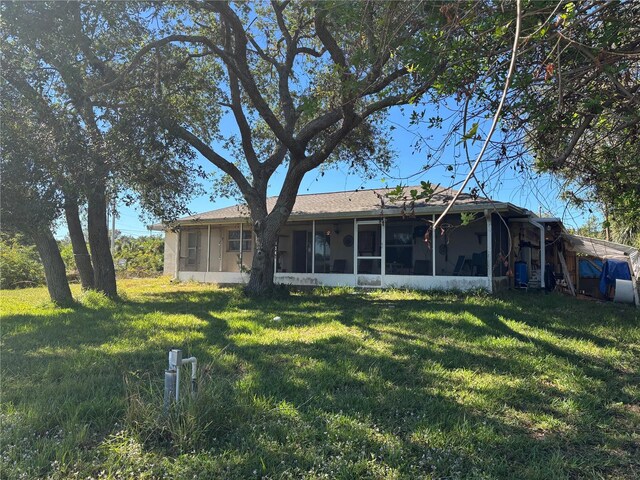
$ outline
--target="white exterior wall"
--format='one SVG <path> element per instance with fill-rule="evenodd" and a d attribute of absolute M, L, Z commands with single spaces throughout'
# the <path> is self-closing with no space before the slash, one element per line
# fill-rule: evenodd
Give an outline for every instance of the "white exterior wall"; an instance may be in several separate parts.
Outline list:
<path fill-rule="evenodd" d="M 303 286 L 332 286 L 402 288 L 425 290 L 435 289 L 444 290 L 466 290 L 480 288 L 491 290 L 491 281 L 486 277 L 440 276 L 422 276 L 392 275 L 378 276 L 374 275 L 334 274 L 276 273 L 274 277 L 275 283 L 288 285 Z M 192 281 L 221 284 L 246 284 L 249 279 L 249 273 L 229 272 L 180 272 L 178 278 L 182 281 Z M 370 284 L 365 280 L 371 280 Z"/>
<path fill-rule="evenodd" d="M 211 231 L 211 236 L 209 244 L 209 265 L 208 272 L 217 272 L 221 270 L 221 262 L 222 246 L 221 229 L 216 227 L 212 226 Z"/>
<path fill-rule="evenodd" d="M 178 237 L 178 233 L 168 230 L 165 231 L 164 248 L 164 275 L 175 277 L 177 264 Z"/>
<path fill-rule="evenodd" d="M 228 226 L 195 227 L 182 227 L 180 234 L 168 231 L 165 232 L 165 247 L 164 274 L 175 276 L 176 272 L 177 250 L 180 249 L 180 272 L 197 272 L 201 273 L 212 272 L 240 272 L 239 260 L 240 252 L 234 252 L 228 251 L 228 231 L 233 230 L 239 230 L 239 224 L 232 224 Z M 193 265 L 187 265 L 188 249 L 188 235 L 194 232 L 198 234 L 197 251 L 197 262 Z M 244 267 L 249 269 L 252 261 L 255 242 L 252 242 L 252 251 L 244 251 L 242 255 Z M 250 228 L 245 225 L 245 229 Z M 182 237 L 178 240 L 179 235 Z"/>
<path fill-rule="evenodd" d="M 178 276 L 178 280 L 183 281 L 193 281 L 205 283 L 224 284 L 242 284 L 247 283 L 249 279 L 249 273 L 231 272 L 193 272 L 181 271 Z"/>

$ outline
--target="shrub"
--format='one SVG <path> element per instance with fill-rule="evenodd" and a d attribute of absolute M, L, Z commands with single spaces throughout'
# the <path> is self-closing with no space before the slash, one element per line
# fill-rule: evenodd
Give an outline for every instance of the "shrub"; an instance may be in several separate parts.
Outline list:
<path fill-rule="evenodd" d="M 80 281 L 79 272 L 78 272 L 72 245 L 69 239 L 67 238 L 58 242 L 59 249 L 66 269 L 67 277 L 68 281 L 76 283 Z"/>
<path fill-rule="evenodd" d="M 134 237 L 125 236 L 116 240 L 116 246 L 114 254 L 114 262 L 117 273 L 122 277 L 142 277 L 157 276 L 162 274 L 164 258 L 164 242 L 162 238 L 150 236 Z"/>
<path fill-rule="evenodd" d="M 5 234 L 0 234 L 0 288 L 5 289 L 21 288 L 45 284 L 44 271 L 35 247 L 25 244 L 22 236 L 18 235 L 12 236 Z"/>

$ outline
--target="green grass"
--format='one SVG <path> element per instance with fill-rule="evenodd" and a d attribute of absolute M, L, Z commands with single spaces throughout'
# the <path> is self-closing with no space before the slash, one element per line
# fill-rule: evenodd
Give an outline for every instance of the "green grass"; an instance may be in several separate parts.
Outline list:
<path fill-rule="evenodd" d="M 448 478 L 637 478 L 640 474 L 640 327 L 638 311 L 632 307 L 588 302 L 539 293 L 510 293 L 499 296 L 337 289 L 324 289 L 260 301 L 245 299 L 238 290 L 146 279 L 121 281 L 122 302 L 113 303 L 96 294 L 81 295 L 77 306 L 61 310 L 50 305 L 44 288 L 2 292 L 2 382 L 0 478 Z M 174 345 L 197 357 L 200 365 L 200 392 L 162 416 L 162 389 L 167 350 Z"/>

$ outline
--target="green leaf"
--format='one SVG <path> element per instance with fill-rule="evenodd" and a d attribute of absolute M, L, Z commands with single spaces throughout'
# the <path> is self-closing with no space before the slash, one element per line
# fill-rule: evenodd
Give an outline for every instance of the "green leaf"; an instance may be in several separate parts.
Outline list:
<path fill-rule="evenodd" d="M 475 121 L 472 125 L 471 129 L 468 130 L 462 137 L 461 141 L 460 141 L 455 145 L 458 145 L 465 142 L 470 139 L 473 139 L 476 135 L 479 127 L 479 123 Z"/>

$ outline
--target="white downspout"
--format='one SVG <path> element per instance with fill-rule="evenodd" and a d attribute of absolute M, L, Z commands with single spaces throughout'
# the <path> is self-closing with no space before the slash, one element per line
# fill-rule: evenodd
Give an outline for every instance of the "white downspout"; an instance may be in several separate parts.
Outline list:
<path fill-rule="evenodd" d="M 529 218 L 529 222 L 540 229 L 540 251 L 541 273 L 540 284 L 542 289 L 546 288 L 545 287 L 545 280 L 546 258 L 545 233 L 545 227 L 541 224 L 533 219 Z"/>
<path fill-rule="evenodd" d="M 492 232 L 492 213 L 485 209 L 486 224 L 487 234 L 486 238 L 487 246 L 487 273 L 489 289 L 489 293 L 493 293 L 493 263 L 492 258 L 493 254 L 492 249 L 493 245 Z"/>

